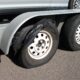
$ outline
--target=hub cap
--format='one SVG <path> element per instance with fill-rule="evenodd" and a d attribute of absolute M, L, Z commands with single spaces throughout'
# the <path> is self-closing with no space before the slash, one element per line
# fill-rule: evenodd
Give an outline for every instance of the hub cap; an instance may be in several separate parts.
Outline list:
<path fill-rule="evenodd" d="M 52 47 L 53 41 L 52 37 L 50 33 L 44 30 L 43 30 L 39 32 L 35 38 L 34 37 L 33 43 L 31 43 L 28 47 L 28 52 L 31 58 L 39 60 L 45 58 L 49 53 Z"/>
<path fill-rule="evenodd" d="M 80 8 L 80 0 L 74 0 L 73 7 L 74 8 Z"/>
<path fill-rule="evenodd" d="M 79 25 L 76 31 L 75 35 L 75 39 L 78 45 L 79 44 L 80 46 L 80 25 Z"/>

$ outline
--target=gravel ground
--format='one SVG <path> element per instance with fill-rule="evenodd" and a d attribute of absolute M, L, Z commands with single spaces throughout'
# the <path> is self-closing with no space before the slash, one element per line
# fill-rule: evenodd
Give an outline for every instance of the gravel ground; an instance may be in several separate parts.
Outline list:
<path fill-rule="evenodd" d="M 0 64 L 0 80 L 80 80 L 80 51 L 75 52 L 69 51 L 59 50 L 58 48 L 58 50 L 54 56 L 51 61 L 44 65 L 36 68 L 29 69 L 25 69 L 18 66 L 13 63 L 9 58 L 4 55 L 2 55 L 1 60 L 2 60 Z"/>

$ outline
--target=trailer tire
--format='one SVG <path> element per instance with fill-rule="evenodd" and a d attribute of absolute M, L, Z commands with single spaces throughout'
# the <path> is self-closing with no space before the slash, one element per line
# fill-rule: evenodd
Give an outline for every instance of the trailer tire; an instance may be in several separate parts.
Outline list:
<path fill-rule="evenodd" d="M 69 0 L 69 9 L 72 9 L 79 8 L 80 4 L 79 0 Z"/>
<path fill-rule="evenodd" d="M 67 45 L 70 49 L 74 51 L 79 50 L 80 50 L 80 15 L 75 15 L 77 16 L 74 16 L 70 18 L 65 22 L 63 27 L 62 30 L 63 41 L 65 45 Z"/>
<path fill-rule="evenodd" d="M 32 36 L 29 38 L 28 38 L 27 42 L 23 47 L 21 50 L 21 53 L 19 57 L 20 62 L 23 67 L 27 68 L 31 68 L 36 67 L 42 65 L 46 63 L 52 58 L 56 51 L 58 47 L 58 33 L 57 29 L 55 25 L 55 23 L 53 23 L 49 20 L 45 21 L 47 22 L 45 23 L 44 19 L 43 21 L 40 22 L 42 23 L 38 23 L 37 26 L 42 24 L 43 26 L 43 27 L 38 34 L 37 33 L 35 38 L 31 37 L 34 36 L 34 35 L 36 31 L 32 34 L 28 36 Z M 49 41 L 50 42 L 47 41 L 48 39 Z M 41 44 L 39 44 L 40 41 Z M 43 44 L 43 49 L 42 47 Z"/>

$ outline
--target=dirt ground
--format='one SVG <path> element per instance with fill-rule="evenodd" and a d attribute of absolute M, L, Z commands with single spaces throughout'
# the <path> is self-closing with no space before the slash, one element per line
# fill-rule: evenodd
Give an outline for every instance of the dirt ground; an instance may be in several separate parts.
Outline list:
<path fill-rule="evenodd" d="M 7 56 L 3 55 L 1 56 L 1 60 L 2 60 L 0 64 L 0 80 L 80 80 L 80 51 L 75 52 L 77 51 L 71 52 L 73 51 L 67 51 L 58 49 L 58 50 L 54 56 L 51 61 L 44 65 L 36 68 L 29 69 L 25 69 L 21 67 L 14 64 Z"/>

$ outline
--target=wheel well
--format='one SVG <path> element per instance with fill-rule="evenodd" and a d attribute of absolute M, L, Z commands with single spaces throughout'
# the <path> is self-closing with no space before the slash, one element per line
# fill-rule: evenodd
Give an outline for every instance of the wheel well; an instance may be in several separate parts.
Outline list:
<path fill-rule="evenodd" d="M 18 31 L 27 26 L 32 25 L 38 22 L 43 19 L 50 19 L 55 20 L 55 17 L 53 16 L 42 16 L 44 17 L 39 16 L 41 17 L 36 17 L 31 19 L 26 22 L 20 27 Z"/>
<path fill-rule="evenodd" d="M 23 29 L 24 27 L 35 24 L 36 23 L 43 19 L 50 19 L 54 20 L 56 18 L 53 16 L 54 17 L 50 16 L 45 16 L 43 17 L 37 17 L 33 18 L 26 22 L 18 29 L 13 38 L 12 41 L 9 51 L 9 53 L 10 55 L 13 51 L 15 53 L 12 48 L 12 44 L 15 37 L 17 33 Z M 13 54 L 12 53 L 12 55 L 13 55 Z"/>

